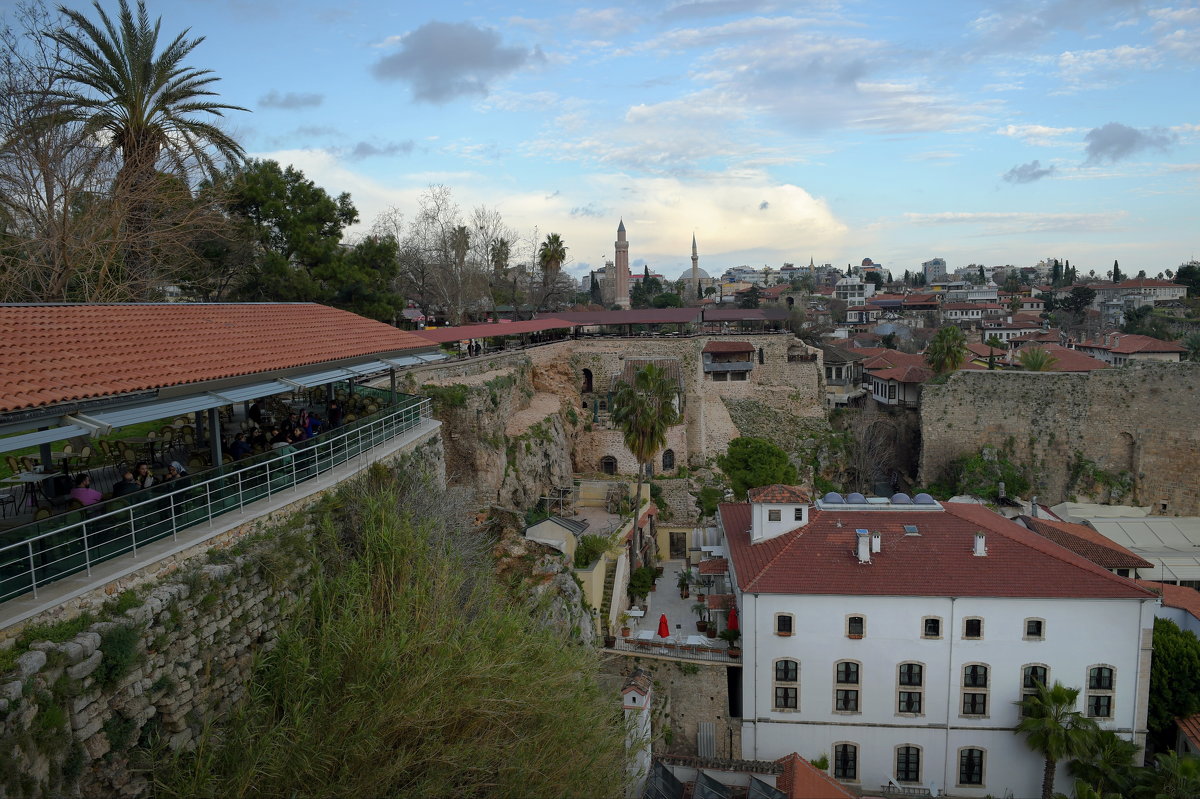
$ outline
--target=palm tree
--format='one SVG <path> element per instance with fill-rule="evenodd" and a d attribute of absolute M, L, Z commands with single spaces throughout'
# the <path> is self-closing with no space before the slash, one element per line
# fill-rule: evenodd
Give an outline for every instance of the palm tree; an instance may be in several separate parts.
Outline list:
<path fill-rule="evenodd" d="M 1018 359 L 1023 369 L 1036 372 L 1049 371 L 1057 364 L 1057 358 L 1042 347 L 1037 346 L 1023 347 L 1019 352 Z"/>
<path fill-rule="evenodd" d="M 93 4 L 99 18 L 98 25 L 77 10 L 61 9 L 73 27 L 54 30 L 45 34 L 64 49 L 66 63 L 56 76 L 72 87 L 55 93 L 56 121 L 82 123 L 86 132 L 103 139 L 122 162 L 114 184 L 116 199 L 122 204 L 127 241 L 126 255 L 139 280 L 146 280 L 150 262 L 149 222 L 153 213 L 151 199 L 163 159 L 178 175 L 185 175 L 193 162 L 209 177 L 219 172 L 213 151 L 226 161 L 239 162 L 245 155 L 240 145 L 224 131 L 197 115 L 223 117 L 226 110 L 248 110 L 209 99 L 217 96 L 210 86 L 220 79 L 209 70 L 185 66 L 184 61 L 204 38 L 188 39 L 186 29 L 159 51 L 160 18 L 151 24 L 144 2 L 139 0 L 135 14 L 126 0 L 120 0 L 117 18 L 113 21 L 96 0 Z"/>
<path fill-rule="evenodd" d="M 1187 350 L 1187 359 L 1190 361 L 1200 361 L 1200 332 L 1192 332 L 1183 338 L 1181 343 Z"/>
<path fill-rule="evenodd" d="M 648 363 L 636 373 L 632 384 L 621 382 L 614 396 L 612 406 L 612 422 L 622 432 L 625 444 L 639 465 L 635 510 L 640 507 L 641 491 L 647 466 L 657 452 L 666 442 L 668 429 L 679 421 L 679 412 L 676 404 L 678 387 L 662 368 Z M 641 544 L 637 540 L 634 550 L 637 565 L 641 565 Z"/>
<path fill-rule="evenodd" d="M 960 327 L 953 325 L 949 325 L 939 329 L 927 348 L 925 354 L 926 360 L 934 370 L 937 375 L 956 370 L 965 362 L 967 356 L 966 339 Z"/>
<path fill-rule="evenodd" d="M 1077 780 L 1075 795 L 1080 798 L 1079 784 L 1087 785 L 1097 797 L 1120 796 L 1125 795 L 1131 786 L 1131 778 L 1140 749 L 1136 744 L 1119 736 L 1111 730 L 1100 730 L 1091 737 L 1086 753 L 1069 764 L 1069 771 Z"/>
<path fill-rule="evenodd" d="M 1037 683 L 1034 694 L 1017 703 L 1021 708 L 1023 716 L 1014 733 L 1027 735 L 1026 742 L 1030 748 L 1042 755 L 1044 760 L 1042 799 L 1052 799 L 1057 762 L 1064 759 L 1075 759 L 1085 755 L 1097 728 L 1096 723 L 1075 709 L 1080 690 L 1055 682 L 1051 688 Z"/>
<path fill-rule="evenodd" d="M 558 233 L 547 234 L 546 240 L 540 246 L 538 252 L 539 263 L 543 271 L 547 283 L 551 282 L 567 257 L 567 248 Z"/>
<path fill-rule="evenodd" d="M 1193 755 L 1181 756 L 1173 750 L 1156 756 L 1154 769 L 1146 776 L 1144 784 L 1134 790 L 1134 796 L 1149 799 L 1190 799 L 1200 795 L 1200 758 Z"/>

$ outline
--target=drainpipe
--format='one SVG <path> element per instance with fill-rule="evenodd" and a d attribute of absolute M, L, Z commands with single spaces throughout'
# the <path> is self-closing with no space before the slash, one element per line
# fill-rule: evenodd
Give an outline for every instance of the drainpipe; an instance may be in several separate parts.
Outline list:
<path fill-rule="evenodd" d="M 958 628 L 955 610 L 956 597 L 951 597 L 951 608 L 949 616 L 950 626 L 945 630 L 949 643 L 948 651 L 947 710 L 947 716 L 944 731 L 945 736 L 944 749 L 944 765 L 942 786 L 943 792 L 949 784 L 949 775 L 951 766 L 950 739 L 949 731 L 952 712 L 954 707 L 955 678 L 953 650 L 954 648 L 955 634 Z"/>

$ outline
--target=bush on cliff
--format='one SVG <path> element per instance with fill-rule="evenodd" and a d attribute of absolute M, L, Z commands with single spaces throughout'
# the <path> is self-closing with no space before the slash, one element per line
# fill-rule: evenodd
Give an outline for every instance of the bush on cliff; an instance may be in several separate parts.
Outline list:
<path fill-rule="evenodd" d="M 491 576 L 490 541 L 471 533 L 465 521 L 449 518 L 463 503 L 423 481 L 377 467 L 353 489 L 344 490 L 317 510 L 320 533 L 313 551 L 322 568 L 306 606 L 256 671 L 247 700 L 226 724 L 204 736 L 194 754 L 180 755 L 157 773 L 157 796 L 355 797 L 382 796 L 537 797 L 623 796 L 625 767 L 624 730 L 617 701 L 597 688 L 598 661 L 593 650 L 569 645 L 531 620 L 528 610 L 504 595 Z"/>

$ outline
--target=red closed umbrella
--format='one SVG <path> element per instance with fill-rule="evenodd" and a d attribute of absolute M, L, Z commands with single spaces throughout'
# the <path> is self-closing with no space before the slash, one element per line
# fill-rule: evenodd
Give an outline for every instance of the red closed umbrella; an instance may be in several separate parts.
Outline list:
<path fill-rule="evenodd" d="M 666 615 L 662 614 L 660 617 L 658 628 L 658 636 L 662 638 L 666 638 L 670 637 L 670 633 L 668 621 Z"/>
<path fill-rule="evenodd" d="M 739 630 L 739 625 L 738 616 L 736 607 L 731 607 L 728 616 L 727 628 L 731 630 Z"/>

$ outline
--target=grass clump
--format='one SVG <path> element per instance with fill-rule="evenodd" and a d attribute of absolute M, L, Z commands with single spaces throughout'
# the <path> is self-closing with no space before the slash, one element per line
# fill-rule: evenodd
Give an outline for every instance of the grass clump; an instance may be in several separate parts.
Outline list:
<path fill-rule="evenodd" d="M 131 672 L 141 658 L 140 646 L 141 638 L 141 629 L 133 625 L 122 625 L 107 631 L 103 636 L 100 648 L 104 655 L 94 673 L 95 681 L 101 688 L 108 689 L 112 688 Z"/>
<path fill-rule="evenodd" d="M 468 506 L 411 469 L 397 474 L 376 466 L 361 480 L 321 505 L 316 513 L 322 565 L 305 607 L 257 667 L 246 702 L 228 722 L 203 734 L 194 753 L 178 754 L 156 772 L 156 796 L 355 797 L 367 796 L 616 797 L 624 795 L 625 730 L 615 698 L 601 692 L 597 686 L 598 658 L 591 649 L 570 646 L 534 621 L 529 608 L 505 595 L 492 576 L 491 542 L 474 532 L 454 509 Z"/>

